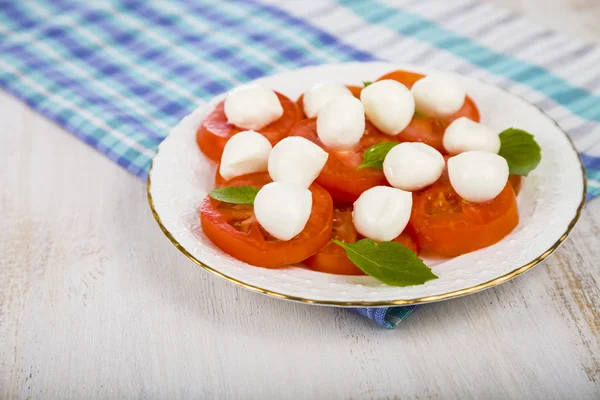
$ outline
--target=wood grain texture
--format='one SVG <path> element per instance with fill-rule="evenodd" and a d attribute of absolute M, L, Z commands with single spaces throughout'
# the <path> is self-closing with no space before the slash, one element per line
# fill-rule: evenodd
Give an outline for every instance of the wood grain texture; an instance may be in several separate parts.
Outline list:
<path fill-rule="evenodd" d="M 0 211 L 3 223 L 0 236 L 0 399 L 113 398 L 318 399 L 567 398 L 590 399 L 600 398 L 600 199 L 588 204 L 575 231 L 551 259 L 519 278 L 479 294 L 419 308 L 410 319 L 392 331 L 380 329 L 369 321 L 343 310 L 291 303 L 252 293 L 220 280 L 191 264 L 162 236 L 146 205 L 144 184 L 3 92 L 0 96 Z M 525 2 L 507 0 L 495 1 L 586 39 L 599 40 L 598 3 L 591 0 Z M 564 16 L 568 24 L 558 25 L 547 15 Z"/>

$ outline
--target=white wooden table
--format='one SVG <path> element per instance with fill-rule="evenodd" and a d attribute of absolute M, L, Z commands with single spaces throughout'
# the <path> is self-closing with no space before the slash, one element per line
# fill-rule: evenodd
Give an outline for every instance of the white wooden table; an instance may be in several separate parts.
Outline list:
<path fill-rule="evenodd" d="M 8 95 L 0 93 L 0 214 L 0 399 L 107 398 L 391 399 L 486 398 L 600 399 L 600 236 L 600 199 L 587 205 L 571 237 L 551 259 L 516 280 L 472 296 L 422 307 L 394 331 L 382 330 L 366 319 L 343 310 L 290 303 L 251 293 L 223 281 L 190 264 L 162 235 L 147 208 L 144 184 Z M 520 0 L 496 1 L 587 40 L 600 40 L 600 4 L 593 0 L 538 0 L 522 5 Z"/>

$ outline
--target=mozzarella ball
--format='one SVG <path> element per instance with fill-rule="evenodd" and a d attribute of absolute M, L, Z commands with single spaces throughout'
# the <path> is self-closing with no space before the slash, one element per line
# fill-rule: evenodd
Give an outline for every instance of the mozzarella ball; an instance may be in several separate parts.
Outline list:
<path fill-rule="evenodd" d="M 303 106 L 304 112 L 309 119 L 317 116 L 320 109 L 327 103 L 335 98 L 345 96 L 349 96 L 353 97 L 352 93 L 344 84 L 325 82 L 319 82 L 306 91 L 303 96 Z"/>
<path fill-rule="evenodd" d="M 453 114 L 462 108 L 466 96 L 466 92 L 456 80 L 449 75 L 442 73 L 433 73 L 415 82 L 412 88 L 417 113 L 427 117 L 446 117 Z"/>
<path fill-rule="evenodd" d="M 457 154 L 468 151 L 483 151 L 498 154 L 501 145 L 499 135 L 491 129 L 484 125 L 471 120 L 465 117 L 461 117 L 452 122 L 446 129 L 443 138 L 443 147 L 451 154 Z"/>
<path fill-rule="evenodd" d="M 312 209 L 312 195 L 311 191 L 305 188 L 291 183 L 283 182 L 272 182 L 262 187 L 255 198 L 254 205 L 254 213 L 259 223 L 266 231 L 277 239 L 286 241 L 292 239 L 303 230 L 310 216 Z"/>
<path fill-rule="evenodd" d="M 421 189 L 437 181 L 445 169 L 445 162 L 443 157 L 439 151 L 428 145 L 423 143 L 412 143 L 406 142 L 395 146 L 389 151 L 384 160 L 383 169 L 386 179 L 393 187 L 407 191 L 413 191 Z"/>
<path fill-rule="evenodd" d="M 224 102 L 224 111 L 229 123 L 241 128 L 246 129 L 259 130 L 269 124 L 279 119 L 283 114 L 283 108 L 275 92 L 270 89 L 258 84 L 250 84 L 235 88 L 229 92 Z"/>
<path fill-rule="evenodd" d="M 361 101 L 353 97 L 347 96 L 343 96 L 334 99 L 322 107 L 317 117 L 317 134 L 322 143 L 329 148 L 337 150 L 348 149 L 358 144 L 364 133 L 365 127 L 365 122 L 364 109 Z"/>
<path fill-rule="evenodd" d="M 269 156 L 272 149 L 270 142 L 264 136 L 257 132 L 251 130 L 240 132 L 234 135 L 227 141 L 222 154 L 219 172 L 224 179 L 228 180 L 234 177 L 251 173 L 265 171 L 267 170 Z"/>
<path fill-rule="evenodd" d="M 405 228 L 410 218 L 412 205 L 412 194 L 402 190 L 385 186 L 377 186 L 367 190 L 355 201 L 352 215 L 355 227 L 360 234 L 376 241 L 390 241 L 397 237 Z"/>
<path fill-rule="evenodd" d="M 475 151 L 469 151 L 450 158 L 448 161 L 448 171 L 450 182 L 453 188 L 459 196 L 468 201 L 476 203 L 486 202 L 491 200 L 498 196 L 505 186 L 509 176 L 509 168 L 505 159 L 499 155 L 487 152 Z"/>
<path fill-rule="evenodd" d="M 301 186 L 307 188 L 312 184 L 323 168 L 328 158 L 328 153 L 314 143 L 302 137 L 291 136 L 283 139 L 273 147 L 268 160 L 268 171 L 273 181 L 286 182 L 293 183 Z"/>
<path fill-rule="evenodd" d="M 361 90 L 361 100 L 364 106 L 365 112 L 367 117 L 379 130 L 388 135 L 395 135 L 399 133 L 407 127 L 413 117 L 415 110 L 415 103 L 412 95 L 409 89 L 399 82 L 392 80 L 384 80 L 375 82 Z"/>

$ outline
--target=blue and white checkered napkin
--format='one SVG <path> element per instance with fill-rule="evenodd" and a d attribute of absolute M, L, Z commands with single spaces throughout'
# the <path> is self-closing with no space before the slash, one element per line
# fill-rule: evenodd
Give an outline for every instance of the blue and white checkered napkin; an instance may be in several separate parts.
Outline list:
<path fill-rule="evenodd" d="M 471 1 L 399 1 L 393 6 L 383 0 L 266 2 L 253 0 L 188 2 L 184 0 L 170 1 L 77 2 L 61 0 L 3 1 L 0 10 L 0 85 L 35 109 L 100 151 L 133 174 L 144 179 L 152 156 L 170 128 L 202 102 L 241 83 L 269 74 L 306 65 L 350 61 L 389 60 L 452 70 L 491 82 L 523 97 L 544 110 L 568 132 L 581 152 L 587 167 L 589 198 L 600 195 L 600 48 L 539 27 L 502 9 Z M 393 327 L 408 315 L 414 306 L 356 310 L 386 327 Z"/>

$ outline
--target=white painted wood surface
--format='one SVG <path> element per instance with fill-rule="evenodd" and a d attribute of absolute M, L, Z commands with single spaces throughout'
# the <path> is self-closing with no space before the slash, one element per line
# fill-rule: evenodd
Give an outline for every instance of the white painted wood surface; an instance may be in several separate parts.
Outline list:
<path fill-rule="evenodd" d="M 11 97 L 0 92 L 0 213 L 3 225 L 0 234 L 0 399 L 106 398 L 381 399 L 496 398 L 600 399 L 600 199 L 589 203 L 571 237 L 551 259 L 514 281 L 472 296 L 422 307 L 395 330 L 389 331 L 347 311 L 286 302 L 251 293 L 223 281 L 192 265 L 161 235 L 146 205 L 144 184 Z M 600 4 L 593 0 L 531 1 L 495 0 L 544 23 L 589 40 L 600 40 Z"/>

